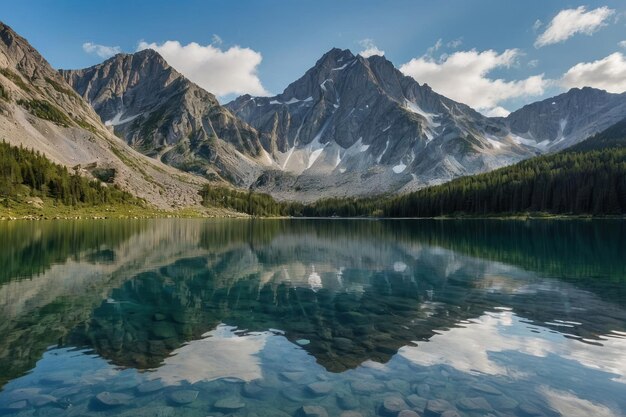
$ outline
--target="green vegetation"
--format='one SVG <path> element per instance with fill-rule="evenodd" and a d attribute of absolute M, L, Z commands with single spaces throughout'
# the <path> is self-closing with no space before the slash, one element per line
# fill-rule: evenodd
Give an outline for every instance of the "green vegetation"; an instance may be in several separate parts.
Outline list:
<path fill-rule="evenodd" d="M 74 120 L 78 126 L 95 134 L 97 134 L 98 133 L 96 128 L 92 125 L 80 117 L 75 117 Z"/>
<path fill-rule="evenodd" d="M 71 97 L 76 97 L 76 93 L 72 90 L 63 86 L 54 80 L 48 77 L 44 78 L 46 79 L 47 83 L 51 85 L 55 90 L 61 93 Z"/>
<path fill-rule="evenodd" d="M 61 126 L 68 127 L 71 123 L 71 121 L 65 113 L 52 104 L 44 100 L 24 100 L 22 99 L 17 101 L 17 103 L 27 109 L 31 114 L 44 120 L 48 120 Z"/>
<path fill-rule="evenodd" d="M 488 173 L 460 178 L 444 184 L 430 187 L 401 196 L 360 199 L 324 199 L 309 205 L 276 202 L 271 196 L 233 190 L 205 187 L 202 192 L 205 205 L 225 206 L 251 215 L 264 216 L 353 217 L 357 216 L 388 217 L 489 216 L 493 215 L 508 216 L 533 214 L 544 215 L 626 215 L 626 128 L 626 120 L 580 144 L 576 148 L 555 154 L 537 157 Z"/>
<path fill-rule="evenodd" d="M 9 79 L 16 85 L 26 92 L 30 92 L 31 90 L 29 86 L 25 83 L 19 75 L 11 71 L 10 69 L 6 68 L 0 68 L 0 74 L 4 75 L 5 77 Z"/>
<path fill-rule="evenodd" d="M 76 173 L 69 173 L 67 168 L 54 163 L 39 153 L 19 147 L 12 146 L 3 141 L 0 145 L 0 204 L 6 208 L 23 205 L 28 200 L 42 207 L 45 198 L 53 201 L 56 206 L 84 207 L 105 204 L 112 204 L 128 206 L 143 206 L 144 202 L 115 186 L 105 186 L 99 181 L 90 180 Z"/>
<path fill-rule="evenodd" d="M 271 217 L 294 215 L 297 207 L 302 205 L 295 203 L 281 203 L 276 201 L 268 194 L 255 193 L 251 191 L 244 191 L 232 189 L 224 187 L 217 187 L 205 185 L 200 193 L 202 197 L 204 206 L 222 207 L 255 216 Z"/>
<path fill-rule="evenodd" d="M 439 186 L 431 187 L 409 194 L 389 199 L 382 204 L 383 215 L 391 217 L 430 217 L 462 214 L 479 216 L 500 213 L 509 214 L 533 212 L 556 214 L 581 214 L 606 215 L 626 213 L 626 148 L 583 152 L 566 152 L 534 158 L 508 167 L 484 174 L 461 178 Z"/>
<path fill-rule="evenodd" d="M 0 99 L 4 100 L 5 101 L 10 101 L 10 95 L 8 90 L 1 84 L 0 85 Z"/>

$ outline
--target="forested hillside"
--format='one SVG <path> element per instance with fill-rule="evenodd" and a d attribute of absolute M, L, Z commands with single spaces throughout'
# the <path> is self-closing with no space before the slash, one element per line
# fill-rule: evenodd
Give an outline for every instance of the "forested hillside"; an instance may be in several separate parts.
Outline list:
<path fill-rule="evenodd" d="M 3 141 L 0 144 L 0 204 L 6 207 L 30 197 L 48 198 L 53 200 L 55 204 L 69 206 L 108 204 L 119 203 L 137 205 L 143 205 L 142 201 L 113 185 L 105 185 L 96 180 L 90 180 L 75 172 L 69 172 L 67 168 L 52 162 L 40 153 L 20 147 L 12 146 Z"/>

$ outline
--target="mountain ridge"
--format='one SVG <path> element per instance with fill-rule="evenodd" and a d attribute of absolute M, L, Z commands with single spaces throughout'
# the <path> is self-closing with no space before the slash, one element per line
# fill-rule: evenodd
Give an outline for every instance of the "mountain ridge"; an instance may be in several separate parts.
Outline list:
<path fill-rule="evenodd" d="M 84 101 L 28 42 L 5 24 L 0 21 L 0 83 L 3 93 L 0 98 L 0 136 L 11 144 L 26 147 L 40 152 L 53 161 L 89 177 L 94 177 L 94 172 L 99 169 L 107 169 L 114 173 L 112 181 L 123 189 L 146 200 L 156 207 L 169 209 L 199 204 L 200 200 L 197 191 L 205 181 L 145 157 L 131 149 L 108 131 L 90 105 Z"/>

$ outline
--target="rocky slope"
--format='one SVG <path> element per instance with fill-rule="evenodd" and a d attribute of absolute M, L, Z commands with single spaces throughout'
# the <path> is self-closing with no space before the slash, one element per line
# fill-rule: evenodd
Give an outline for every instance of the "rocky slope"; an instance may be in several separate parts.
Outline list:
<path fill-rule="evenodd" d="M 576 89 L 556 97 L 526 106 L 505 118 L 487 118 L 464 104 L 455 102 L 434 92 L 430 87 L 400 73 L 391 62 L 380 56 L 364 58 L 347 50 L 332 49 L 298 80 L 274 97 L 242 96 L 222 107 L 211 94 L 188 80 L 174 69 L 155 51 L 147 50 L 131 54 L 120 54 L 98 65 L 86 69 L 61 71 L 62 76 L 90 104 L 111 129 L 137 150 L 178 168 L 271 194 L 278 199 L 311 201 L 324 197 L 362 196 L 410 191 L 457 177 L 492 170 L 538 154 L 554 151 L 570 146 L 626 116 L 626 96 L 588 88 Z"/>
<path fill-rule="evenodd" d="M 398 71 L 391 62 L 380 56 L 364 58 L 347 50 L 333 49 L 324 55 L 304 76 L 287 87 L 282 94 L 269 98 L 242 96 L 226 106 L 261 132 L 263 145 L 279 170 L 267 173 L 258 180 L 254 187 L 284 198 L 314 199 L 323 189 L 325 196 L 363 195 L 407 190 L 445 181 L 455 177 L 494 169 L 534 155 L 535 149 L 512 140 L 501 121 L 487 118 L 467 106 L 437 94 L 427 85 L 421 85 Z"/>
<path fill-rule="evenodd" d="M 87 102 L 77 95 L 58 72 L 23 38 L 0 21 L 0 137 L 10 143 L 20 145 L 40 151 L 54 161 L 81 171 L 87 176 L 101 168 L 112 169 L 115 174 L 113 180 L 123 188 L 159 207 L 168 208 L 193 205 L 199 202 L 198 189 L 205 181 L 197 177 L 186 174 L 136 152 L 115 136 L 102 124 L 100 118 Z"/>
<path fill-rule="evenodd" d="M 60 70 L 62 76 L 95 110 L 110 128 L 134 148 L 143 153 L 183 170 L 195 172 L 210 178 L 221 177 L 236 185 L 249 186 L 261 172 L 264 159 L 257 132 L 219 104 L 215 97 L 187 79 L 174 69 L 154 50 L 144 50 L 133 54 L 119 54 L 96 66 L 79 70 Z"/>
<path fill-rule="evenodd" d="M 537 147 L 544 151 L 553 151 L 565 149 L 580 142 L 588 137 L 605 129 L 626 117 L 626 93 L 614 94 L 602 90 L 586 87 L 582 89 L 575 88 L 561 95 L 527 105 L 512 113 L 503 120 L 518 142 Z"/>

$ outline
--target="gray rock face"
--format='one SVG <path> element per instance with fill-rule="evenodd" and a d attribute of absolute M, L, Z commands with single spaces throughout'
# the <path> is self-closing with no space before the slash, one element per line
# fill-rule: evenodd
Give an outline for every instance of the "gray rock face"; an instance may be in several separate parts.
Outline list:
<path fill-rule="evenodd" d="M 290 198 L 297 178 L 300 196 L 331 188 L 336 195 L 373 194 L 377 192 L 397 191 L 408 186 L 418 187 L 458 176 L 492 169 L 531 156 L 531 151 L 507 141 L 504 123 L 484 117 L 466 105 L 455 102 L 434 92 L 431 88 L 403 75 L 385 58 L 378 56 L 367 58 L 353 55 L 349 50 L 333 49 L 322 57 L 304 76 L 287 87 L 283 93 L 273 97 L 243 96 L 226 105 L 237 115 L 259 130 L 263 146 L 280 169 L 260 179 L 255 185 L 259 189 Z"/>
<path fill-rule="evenodd" d="M 132 54 L 119 54 L 96 66 L 79 70 L 60 70 L 61 75 L 81 96 L 91 104 L 107 126 L 138 151 L 184 170 L 194 172 L 213 178 L 217 174 L 233 183 L 246 186 L 259 175 L 261 164 L 254 160 L 262 155 L 257 132 L 218 103 L 215 97 L 187 79 L 173 68 L 154 50 L 145 50 Z"/>
<path fill-rule="evenodd" d="M 558 96 L 524 106 L 503 119 L 510 131 L 521 140 L 539 147 L 544 151 L 548 150 L 553 151 L 567 148 L 605 129 L 626 117 L 626 93 L 614 94 L 602 90 L 586 87 L 581 89 L 575 88 Z"/>
<path fill-rule="evenodd" d="M 86 100 L 80 97 L 56 70 L 23 38 L 0 21 L 0 84 L 7 93 L 9 98 L 0 100 L 0 136 L 11 144 L 39 151 L 54 162 L 64 165 L 70 169 L 76 168 L 81 174 L 102 179 L 101 172 L 107 172 L 107 180 L 134 194 L 162 208 L 169 208 L 180 205 L 191 205 L 199 200 L 198 192 L 199 184 L 206 182 L 200 178 L 186 174 L 138 153 L 117 138 L 103 125 L 99 116 Z M 32 111 L 32 102 L 48 110 L 43 114 Z"/>

